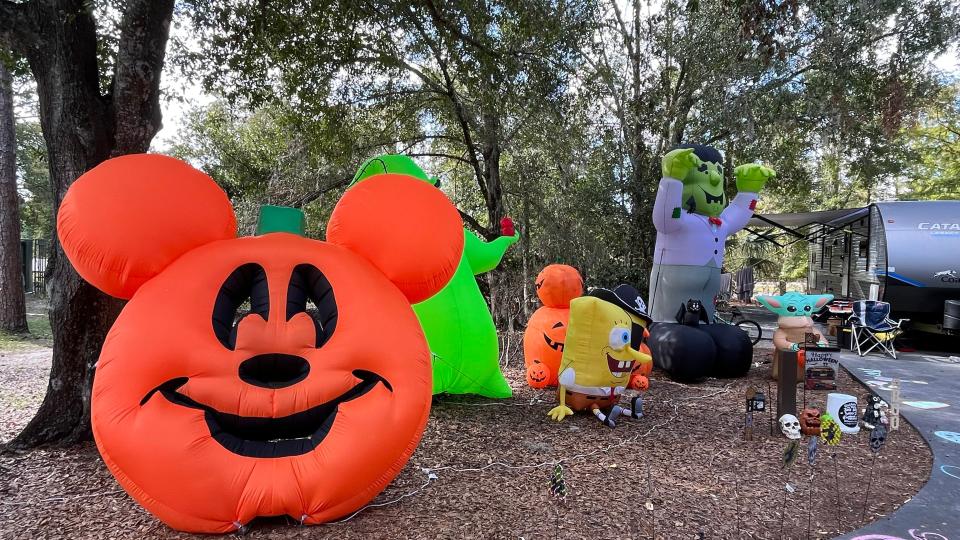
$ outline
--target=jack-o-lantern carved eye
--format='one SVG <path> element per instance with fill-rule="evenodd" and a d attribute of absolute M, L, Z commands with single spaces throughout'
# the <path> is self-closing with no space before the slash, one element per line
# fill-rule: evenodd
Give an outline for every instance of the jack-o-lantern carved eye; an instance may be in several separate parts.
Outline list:
<path fill-rule="evenodd" d="M 321 347 L 332 335 L 336 327 L 338 312 L 332 287 L 327 279 L 319 269 L 309 264 L 300 264 L 293 270 L 288 287 L 286 316 L 288 321 L 298 313 L 304 312 L 312 317 L 316 331 L 316 348 Z"/>
<path fill-rule="evenodd" d="M 212 318 L 213 329 L 219 341 L 228 349 L 235 350 L 237 325 L 242 318 L 252 314 L 257 314 L 267 321 L 269 314 L 269 293 L 266 273 L 261 265 L 254 263 L 248 263 L 239 267 L 230 274 L 221 287 L 215 302 Z M 245 313 L 240 313 L 241 307 L 249 301 L 250 310 Z"/>

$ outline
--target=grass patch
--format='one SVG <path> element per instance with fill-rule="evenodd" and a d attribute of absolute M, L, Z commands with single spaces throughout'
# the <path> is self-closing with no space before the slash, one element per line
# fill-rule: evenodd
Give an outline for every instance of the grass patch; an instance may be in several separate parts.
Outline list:
<path fill-rule="evenodd" d="M 0 351 L 11 352 L 52 346 L 52 331 L 45 306 L 38 310 L 35 306 L 28 306 L 28 314 L 27 319 L 29 334 L 13 334 L 0 331 Z"/>

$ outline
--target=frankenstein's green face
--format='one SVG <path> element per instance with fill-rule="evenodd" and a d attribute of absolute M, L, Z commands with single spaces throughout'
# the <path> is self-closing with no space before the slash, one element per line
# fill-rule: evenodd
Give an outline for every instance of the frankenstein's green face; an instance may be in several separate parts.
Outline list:
<path fill-rule="evenodd" d="M 726 205 L 726 198 L 724 192 L 723 168 L 721 164 L 704 161 L 700 166 L 692 169 L 682 181 L 684 185 L 683 190 L 683 208 L 691 212 L 711 217 L 718 217 Z"/>

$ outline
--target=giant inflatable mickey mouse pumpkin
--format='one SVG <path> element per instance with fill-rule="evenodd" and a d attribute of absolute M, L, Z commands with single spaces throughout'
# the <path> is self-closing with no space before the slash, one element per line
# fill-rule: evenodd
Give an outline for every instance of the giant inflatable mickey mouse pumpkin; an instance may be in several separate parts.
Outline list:
<path fill-rule="evenodd" d="M 438 292 L 452 276 L 463 252 L 462 223 L 453 205 L 433 186 L 406 176 L 382 174 L 350 189 L 332 212 L 325 243 L 282 231 L 237 239 L 235 218 L 227 198 L 211 179 L 179 160 L 157 155 L 134 155 L 109 160 L 79 178 L 67 193 L 58 215 L 58 234 L 68 257 L 82 277 L 107 293 L 129 300 L 107 337 L 97 366 L 92 399 L 92 427 L 102 458 L 123 488 L 149 511 L 175 529 L 198 532 L 230 532 L 261 516 L 288 515 L 303 523 L 320 523 L 348 514 L 371 500 L 397 475 L 417 445 L 429 413 L 431 393 L 430 354 L 411 305 Z"/>

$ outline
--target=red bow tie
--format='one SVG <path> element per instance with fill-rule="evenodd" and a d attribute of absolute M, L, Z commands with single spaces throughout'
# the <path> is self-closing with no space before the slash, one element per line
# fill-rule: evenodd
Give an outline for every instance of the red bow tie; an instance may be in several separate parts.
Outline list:
<path fill-rule="evenodd" d="M 710 224 L 714 225 L 718 227 L 722 225 L 722 220 L 718 218 L 714 217 L 710 217 L 708 220 Z"/>

